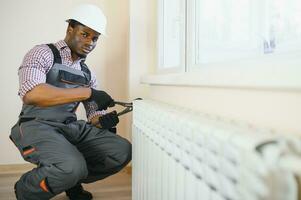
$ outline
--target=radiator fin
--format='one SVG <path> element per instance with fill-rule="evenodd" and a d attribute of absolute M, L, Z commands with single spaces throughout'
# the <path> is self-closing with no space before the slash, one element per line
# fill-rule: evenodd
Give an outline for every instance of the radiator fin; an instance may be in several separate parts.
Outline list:
<path fill-rule="evenodd" d="M 230 121 L 187 109 L 150 100 L 144 100 L 134 102 L 133 125 L 133 200 L 298 200 L 298 175 L 301 168 L 300 161 L 300 137 L 284 136 L 284 134 L 275 134 L 268 130 L 257 129 L 246 124 Z"/>

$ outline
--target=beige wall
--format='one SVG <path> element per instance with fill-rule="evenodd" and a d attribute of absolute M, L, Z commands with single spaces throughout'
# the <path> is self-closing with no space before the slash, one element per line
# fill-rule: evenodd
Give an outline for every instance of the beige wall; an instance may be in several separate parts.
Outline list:
<path fill-rule="evenodd" d="M 140 84 L 141 75 L 149 73 L 151 68 L 149 67 L 155 65 L 155 54 L 152 53 L 156 46 L 156 41 L 154 36 L 156 35 L 156 29 L 153 27 L 156 27 L 156 17 L 154 12 L 153 12 L 156 7 L 156 1 L 150 1 L 130 0 L 129 6 L 130 8 L 130 19 L 129 54 L 129 60 L 128 83 L 128 96 L 130 100 L 140 97 L 144 98 L 148 96 L 148 86 Z M 128 115 L 127 118 L 126 129 L 129 135 L 131 135 L 131 115 Z"/>
<path fill-rule="evenodd" d="M 0 51 L 2 76 L 0 79 L 1 94 L 0 107 L 1 112 L 0 119 L 0 131 L 1 135 L 0 144 L 0 164 L 22 163 L 24 162 L 14 146 L 8 139 L 10 129 L 17 119 L 21 106 L 21 101 L 17 95 L 18 85 L 18 81 L 17 70 L 25 53 L 36 44 L 54 42 L 64 38 L 66 27 L 66 23 L 64 20 L 71 8 L 83 2 L 88 3 L 93 3 L 100 6 L 108 17 L 108 38 L 100 38 L 98 45 L 88 58 L 87 63 L 98 76 L 99 87 L 108 91 L 115 99 L 122 100 L 127 100 L 127 95 L 128 45 L 128 36 L 129 28 L 128 24 L 129 16 L 128 1 L 124 0 L 120 1 L 116 0 L 49 0 L 32 0 L 22 1 L 12 0 L 10 1 L 1 1 L 0 5 L 1 35 L 0 39 L 1 49 Z M 122 118 L 118 128 L 123 136 L 127 136 L 124 128 L 126 119 Z M 79 115 L 83 118 L 83 111 L 81 110 Z"/>
<path fill-rule="evenodd" d="M 130 0 L 131 29 L 130 36 L 130 63 L 129 68 L 130 76 L 134 79 L 130 79 L 129 90 L 129 94 L 133 96 L 142 95 L 149 98 L 197 110 L 229 119 L 246 122 L 255 126 L 269 129 L 286 134 L 301 134 L 301 91 L 293 91 L 261 89 L 241 89 L 214 87 L 189 87 L 140 85 L 138 76 L 139 77 L 148 73 L 153 72 L 156 65 L 156 16 L 156 1 L 140 0 Z M 136 43 L 137 37 L 142 40 Z M 270 76 L 273 76 L 272 71 Z"/>
<path fill-rule="evenodd" d="M 301 92 L 295 92 L 278 91 L 260 90 L 234 89 L 191 87 L 153 86 L 150 90 L 150 98 L 156 99 L 165 102 L 189 108 L 236 121 L 246 122 L 253 126 L 275 131 L 286 134 L 297 134 L 301 135 Z"/>

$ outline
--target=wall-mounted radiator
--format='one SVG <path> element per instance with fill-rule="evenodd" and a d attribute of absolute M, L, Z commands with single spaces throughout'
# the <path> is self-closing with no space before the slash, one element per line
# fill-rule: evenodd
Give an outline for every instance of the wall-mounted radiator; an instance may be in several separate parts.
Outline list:
<path fill-rule="evenodd" d="M 133 125 L 133 188 L 132 192 L 133 200 L 298 200 L 300 196 L 300 186 L 299 182 L 301 167 L 301 141 L 299 137 L 272 133 L 268 130 L 260 130 L 245 124 L 240 124 L 190 110 L 149 100 L 134 102 Z"/>

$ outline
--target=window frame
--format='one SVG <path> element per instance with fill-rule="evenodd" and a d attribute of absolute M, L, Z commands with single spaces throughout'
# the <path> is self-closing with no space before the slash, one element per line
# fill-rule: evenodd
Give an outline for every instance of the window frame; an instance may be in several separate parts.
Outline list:
<path fill-rule="evenodd" d="M 195 0 L 183 0 L 186 4 L 185 8 L 186 12 L 185 29 L 186 36 L 184 53 L 185 61 L 185 67 L 181 66 L 180 70 L 157 69 L 157 74 L 145 76 L 142 78 L 142 82 L 150 84 L 161 85 L 201 86 L 220 87 L 248 88 L 271 89 L 300 90 L 301 88 L 301 75 L 301 50 L 285 51 L 280 51 L 269 54 L 260 54 L 256 53 L 252 56 L 246 59 L 240 60 L 218 62 L 214 62 L 202 65 L 198 67 L 193 67 L 193 59 L 195 59 L 195 53 L 193 50 L 192 52 L 194 37 L 188 34 L 195 31 L 195 27 L 193 22 L 189 21 L 194 15 L 191 9 L 195 8 Z M 160 17 L 158 17 L 158 22 L 160 21 Z M 178 72 L 175 74 L 170 72 Z M 159 48 L 158 51 L 160 53 Z"/>
<path fill-rule="evenodd" d="M 183 6 L 182 7 L 182 13 L 179 14 L 180 16 L 179 22 L 181 34 L 180 35 L 180 44 L 182 48 L 181 49 L 180 56 L 181 54 L 180 60 L 180 64 L 177 66 L 170 67 L 166 68 L 162 65 L 164 65 L 164 43 L 165 45 L 164 36 L 164 7 L 167 0 L 159 0 L 158 3 L 158 15 L 157 19 L 158 27 L 158 38 L 157 42 L 158 50 L 157 56 L 158 54 L 157 65 L 157 72 L 165 74 L 170 73 L 178 73 L 185 72 L 186 59 L 185 54 L 186 49 L 185 46 L 186 42 L 185 40 L 186 36 L 186 32 L 185 23 L 186 25 L 185 19 L 186 17 L 184 13 L 186 13 L 186 0 L 179 0 Z"/>

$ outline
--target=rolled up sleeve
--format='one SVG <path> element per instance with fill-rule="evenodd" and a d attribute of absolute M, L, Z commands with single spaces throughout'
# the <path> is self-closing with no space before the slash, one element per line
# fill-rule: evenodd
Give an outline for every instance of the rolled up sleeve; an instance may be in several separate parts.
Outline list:
<path fill-rule="evenodd" d="M 18 72 L 19 80 L 19 88 L 18 95 L 22 98 L 24 97 L 26 93 L 33 89 L 36 86 L 42 83 L 46 83 L 46 74 L 52 65 L 53 56 L 49 48 L 45 46 L 41 45 L 39 45 L 30 50 L 25 56 L 21 65 L 19 68 Z"/>

